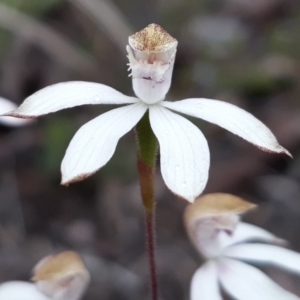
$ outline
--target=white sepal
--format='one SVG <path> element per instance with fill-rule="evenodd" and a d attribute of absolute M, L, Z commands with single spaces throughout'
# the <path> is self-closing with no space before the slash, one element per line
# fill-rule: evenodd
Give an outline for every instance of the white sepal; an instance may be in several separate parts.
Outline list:
<path fill-rule="evenodd" d="M 192 278 L 190 292 L 190 300 L 222 300 L 221 296 L 218 282 L 217 267 L 215 261 L 208 261 L 196 271 Z"/>
<path fill-rule="evenodd" d="M 30 96 L 26 99 L 19 108 L 5 115 L 23 118 L 33 118 L 64 109 L 81 105 L 90 104 L 126 104 L 138 102 L 137 98 L 127 96 L 108 86 L 98 83 L 79 81 L 73 81 L 71 82 L 65 82 L 56 84 L 46 87 Z"/>
<path fill-rule="evenodd" d="M 300 298 L 293 294 L 287 291 L 282 288 L 268 277 L 262 272 L 256 268 L 252 266 L 246 264 L 235 260 L 223 258 L 219 260 L 219 277 L 222 285 L 225 289 L 233 298 L 241 300 L 272 300 L 276 299 L 293 300 L 299 300 Z"/>
<path fill-rule="evenodd" d="M 82 273 L 66 275 L 66 276 L 60 278 L 56 278 L 47 280 L 43 280 L 36 282 L 36 286 L 42 293 L 46 295 L 52 300 L 77 300 L 81 299 L 82 295 L 84 292 L 90 279 L 88 272 L 82 272 Z"/>
<path fill-rule="evenodd" d="M 11 282 L 7 282 L 0 285 L 0 299 L 3 300 L 53 300 L 45 295 L 39 291 L 35 285 L 35 284 L 27 282 L 19 281 L 9 281 Z"/>
<path fill-rule="evenodd" d="M 90 176 L 107 163 L 115 151 L 116 146 L 120 138 L 133 128 L 145 113 L 148 107 L 141 103 L 135 104 L 115 109 L 101 115 L 82 126 L 77 132 L 73 138 L 67 150 L 61 166 L 62 178 L 62 184 L 67 185 L 74 182 L 80 181 Z"/>
<path fill-rule="evenodd" d="M 6 125 L 7 126 L 16 127 L 25 125 L 31 122 L 28 120 L 24 120 L 12 117 L 8 117 L 6 116 L 4 117 L 0 117 L 0 124 Z M 14 103 L 4 98 L 0 97 L 0 115 L 4 114 L 6 113 L 17 109 L 17 105 Z"/>
<path fill-rule="evenodd" d="M 269 128 L 251 114 L 244 110 L 234 105 L 222 101 L 209 99 L 201 99 L 196 98 L 192 99 L 188 99 L 174 102 L 163 102 L 162 105 L 176 111 L 192 116 L 197 117 L 220 126 L 239 136 L 249 142 L 261 149 L 269 152 L 284 153 L 290 156 L 291 155 L 286 149 L 279 145 L 277 140 Z"/>
<path fill-rule="evenodd" d="M 258 241 L 280 245 L 284 245 L 288 243 L 285 240 L 281 239 L 264 229 L 254 225 L 242 222 L 237 224 L 235 229 L 231 235 L 225 234 L 220 234 L 218 237 L 219 242 L 223 249 L 224 248 L 236 244 L 248 241 Z"/>
<path fill-rule="evenodd" d="M 233 258 L 241 259 L 266 265 L 274 265 L 295 273 L 300 274 L 300 254 L 291 250 L 284 248 L 272 245 L 262 244 L 252 244 L 248 243 L 250 244 L 245 244 L 232 246 L 227 249 L 223 252 L 223 255 Z"/>
<path fill-rule="evenodd" d="M 209 151 L 206 139 L 198 128 L 186 119 L 158 105 L 154 105 L 149 107 L 150 115 L 150 121 L 153 131 L 158 139 L 160 147 L 161 167 L 162 176 L 166 184 L 170 190 L 179 196 L 191 202 L 204 190 L 208 177 L 208 171 L 210 162 Z"/>

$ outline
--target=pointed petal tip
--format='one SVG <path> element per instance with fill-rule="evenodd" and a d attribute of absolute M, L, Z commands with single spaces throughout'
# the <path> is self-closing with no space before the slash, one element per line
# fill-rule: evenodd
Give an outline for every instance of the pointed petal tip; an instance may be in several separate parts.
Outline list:
<path fill-rule="evenodd" d="M 181 200 L 183 200 L 189 202 L 191 204 L 193 204 L 197 198 L 201 196 L 203 192 L 204 188 L 198 193 L 200 194 L 194 195 L 185 195 L 181 194 L 183 195 L 178 194 L 175 190 L 173 190 L 169 187 L 168 187 L 172 194 L 173 194 Z"/>
<path fill-rule="evenodd" d="M 186 200 L 187 201 L 191 203 L 191 204 L 195 202 L 195 199 L 198 197 L 190 197 L 184 200 Z"/>
<path fill-rule="evenodd" d="M 283 147 L 281 147 L 281 152 L 279 153 L 283 153 L 287 155 L 291 158 L 293 159 L 293 157 L 291 153 L 286 149 Z"/>
<path fill-rule="evenodd" d="M 67 187 L 69 186 L 69 182 L 61 180 L 60 186 L 61 185 Z"/>
<path fill-rule="evenodd" d="M 272 150 L 268 149 L 269 148 L 258 147 L 259 149 L 265 152 L 273 153 L 284 154 L 285 154 L 291 158 L 293 158 L 292 154 L 286 149 L 283 147 L 279 145 L 278 146 L 276 149 Z M 257 147 L 256 145 L 253 146 L 256 146 Z"/>
<path fill-rule="evenodd" d="M 193 204 L 195 200 L 197 197 L 191 196 L 184 196 L 176 194 L 174 191 L 171 191 L 172 193 L 182 200 L 186 201 L 192 204 Z"/>
<path fill-rule="evenodd" d="M 82 181 L 87 178 L 89 177 L 89 175 L 85 175 L 81 174 L 83 175 L 79 175 L 71 179 L 64 179 L 64 177 L 61 181 L 61 185 L 68 187 L 71 184 Z"/>
<path fill-rule="evenodd" d="M 95 172 L 89 173 L 80 174 L 74 177 L 67 179 L 63 177 L 65 176 L 63 176 L 60 184 L 67 187 L 71 184 L 79 182 L 84 180 L 96 173 L 96 170 Z"/>
<path fill-rule="evenodd" d="M 175 190 L 172 190 L 171 188 L 167 186 L 172 193 L 173 194 L 180 199 L 188 202 L 191 204 L 193 204 L 197 198 L 201 196 L 203 192 L 204 186 L 203 188 L 200 192 L 199 194 L 195 195 L 186 195 L 188 194 L 184 195 L 183 193 L 181 194 L 177 194 L 179 193 Z"/>
<path fill-rule="evenodd" d="M 17 110 L 13 110 L 15 111 L 11 111 L 0 115 L 2 118 L 2 116 L 5 117 L 5 116 L 18 118 L 25 119 L 35 119 L 38 117 L 36 116 L 28 115 L 24 115 L 17 112 Z"/>

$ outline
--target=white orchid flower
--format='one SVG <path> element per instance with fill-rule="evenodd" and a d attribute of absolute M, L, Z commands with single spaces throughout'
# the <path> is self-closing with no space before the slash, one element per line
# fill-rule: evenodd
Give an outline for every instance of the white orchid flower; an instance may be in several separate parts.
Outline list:
<path fill-rule="evenodd" d="M 70 251 L 65 251 L 53 256 L 48 256 L 39 262 L 34 269 L 34 275 L 32 279 L 35 283 L 32 283 L 20 281 L 13 281 L 1 284 L 0 287 L 0 299 L 3 300 L 80 300 L 90 280 L 90 276 L 80 256 L 76 252 Z"/>
<path fill-rule="evenodd" d="M 201 131 L 188 120 L 172 111 L 203 119 L 216 124 L 239 136 L 263 150 L 270 152 L 283 153 L 290 155 L 288 151 L 278 144 L 277 140 L 268 128 L 253 116 L 240 108 L 222 101 L 201 98 L 189 99 L 173 102 L 166 101 L 165 96 L 170 86 L 177 45 L 177 41 L 158 25 L 152 24 L 144 29 L 129 37 L 129 45 L 127 49 L 134 91 L 137 97 L 129 97 L 103 84 L 88 82 L 69 82 L 56 84 L 45 88 L 27 98 L 18 109 L 5 115 L 23 118 L 34 118 L 63 109 L 86 104 L 130 104 L 123 107 L 114 109 L 95 118 L 80 128 L 72 140 L 67 150 L 61 166 L 62 176 L 62 184 L 66 185 L 89 177 L 108 162 L 112 156 L 120 138 L 133 128 L 147 111 L 149 111 L 150 123 L 153 131 L 159 141 L 161 162 L 161 170 L 164 181 L 170 190 L 181 197 L 192 202 L 203 190 L 207 182 L 210 158 L 207 142 Z"/>
<path fill-rule="evenodd" d="M 30 120 L 14 118 L 15 117 L 0 117 L 0 124 L 11 127 L 17 127 L 25 125 L 31 122 L 30 121 Z M 0 97 L 0 115 L 5 113 L 17 109 L 17 105 L 11 101 L 2 97 Z"/>
<path fill-rule="evenodd" d="M 281 247 L 285 242 L 267 231 L 256 226 L 241 222 L 240 224 L 238 215 L 256 206 L 237 197 L 227 194 L 210 194 L 201 197 L 188 207 L 185 213 L 185 225 L 191 240 L 207 261 L 195 273 L 191 282 L 190 300 L 222 300 L 220 288 L 235 299 L 242 300 L 272 300 L 276 299 L 293 300 L 300 300 L 297 296 L 282 288 L 258 269 L 244 262 L 255 263 L 280 267 L 300 275 L 300 254 Z M 263 242 L 261 243 L 251 243 L 250 241 Z"/>

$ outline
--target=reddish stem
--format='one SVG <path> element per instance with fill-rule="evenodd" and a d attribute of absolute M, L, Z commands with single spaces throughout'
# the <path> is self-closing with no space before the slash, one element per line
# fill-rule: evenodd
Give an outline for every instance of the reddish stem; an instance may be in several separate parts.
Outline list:
<path fill-rule="evenodd" d="M 146 211 L 146 221 L 147 241 L 147 246 L 149 263 L 150 273 L 151 282 L 152 300 L 157 300 L 158 298 L 158 292 L 157 273 L 156 269 L 155 250 L 155 216 L 154 212 L 150 213 Z"/>
<path fill-rule="evenodd" d="M 152 300 L 158 300 L 158 288 L 156 267 L 155 254 L 155 209 L 156 207 L 154 197 L 154 168 L 142 161 L 138 157 L 138 169 L 140 182 L 141 192 L 145 213 L 146 223 L 147 241 L 146 245 L 147 245 L 150 273 L 151 287 L 152 295 Z"/>

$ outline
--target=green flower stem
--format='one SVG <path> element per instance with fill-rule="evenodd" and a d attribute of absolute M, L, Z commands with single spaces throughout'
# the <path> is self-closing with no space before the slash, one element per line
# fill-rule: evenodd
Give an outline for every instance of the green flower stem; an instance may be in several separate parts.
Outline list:
<path fill-rule="evenodd" d="M 158 143 L 156 137 L 153 132 L 151 127 L 149 117 L 149 113 L 147 112 L 142 118 L 137 125 L 136 128 L 138 147 L 138 151 L 139 157 L 142 162 L 146 164 L 153 169 L 154 172 L 156 161 L 156 156 L 158 145 Z"/>
<path fill-rule="evenodd" d="M 154 194 L 154 177 L 156 157 L 158 142 L 151 128 L 148 114 L 147 112 L 137 125 L 136 130 L 138 149 L 138 157 L 137 164 L 139 176 L 142 200 L 145 212 L 147 239 L 147 246 L 149 258 L 149 262 L 151 282 L 152 300 L 158 300 L 158 293 L 157 276 L 155 258 L 155 207 L 156 209 Z"/>

